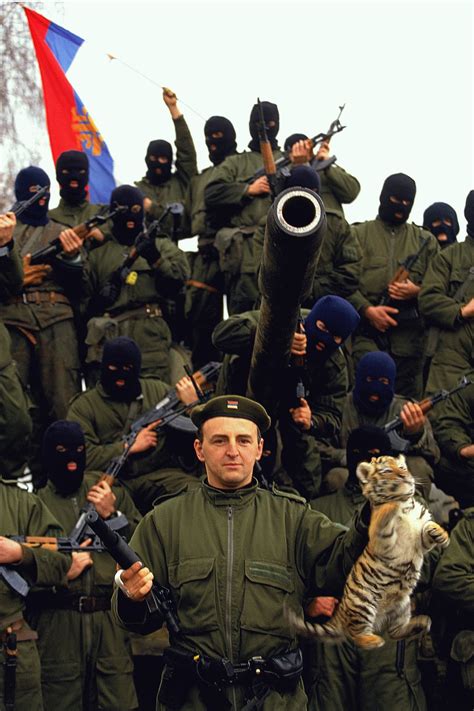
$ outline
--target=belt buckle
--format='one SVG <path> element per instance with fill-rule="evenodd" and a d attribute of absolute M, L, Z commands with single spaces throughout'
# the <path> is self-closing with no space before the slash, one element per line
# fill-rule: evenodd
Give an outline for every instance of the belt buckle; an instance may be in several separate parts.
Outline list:
<path fill-rule="evenodd" d="M 82 613 L 85 612 L 90 612 L 90 609 L 89 611 L 84 609 L 87 602 L 88 598 L 87 596 L 80 596 L 78 600 L 78 612 Z"/>

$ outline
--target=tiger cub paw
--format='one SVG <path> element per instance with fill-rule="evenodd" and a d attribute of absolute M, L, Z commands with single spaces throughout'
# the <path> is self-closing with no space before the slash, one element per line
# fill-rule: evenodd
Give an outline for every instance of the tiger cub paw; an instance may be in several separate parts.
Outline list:
<path fill-rule="evenodd" d="M 381 636 L 373 634 L 363 634 L 351 637 L 356 645 L 364 649 L 372 649 L 380 647 L 384 645 L 385 643 L 384 639 Z"/>
<path fill-rule="evenodd" d="M 450 541 L 449 535 L 446 530 L 436 523 L 434 522 L 429 522 L 426 526 L 426 532 L 434 544 L 440 547 L 444 548 L 448 546 Z"/>

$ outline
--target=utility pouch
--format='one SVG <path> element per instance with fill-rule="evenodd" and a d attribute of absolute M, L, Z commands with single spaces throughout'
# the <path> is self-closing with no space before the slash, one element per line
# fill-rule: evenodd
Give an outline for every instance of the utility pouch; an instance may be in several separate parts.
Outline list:
<path fill-rule="evenodd" d="M 216 235 L 214 245 L 218 252 L 219 256 L 219 264 L 221 271 L 233 275 L 239 274 L 241 270 L 243 247 L 243 234 L 241 228 L 229 228 L 225 227 L 220 229 Z"/>
<path fill-rule="evenodd" d="M 295 689 L 303 672 L 303 655 L 301 649 L 297 649 L 271 657 L 267 661 L 263 676 L 271 687 L 281 692 L 288 692 Z"/>
<path fill-rule="evenodd" d="M 461 673 L 461 678 L 465 689 L 469 691 L 474 691 L 474 631 L 468 630 L 461 630 L 455 637 L 452 643 L 450 655 L 452 659 L 458 663 Z"/>

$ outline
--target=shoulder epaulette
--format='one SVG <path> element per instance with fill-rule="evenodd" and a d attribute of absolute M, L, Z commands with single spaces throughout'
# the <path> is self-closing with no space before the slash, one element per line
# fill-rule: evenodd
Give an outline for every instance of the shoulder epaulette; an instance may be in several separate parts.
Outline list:
<path fill-rule="evenodd" d="M 279 489 L 274 483 L 272 486 L 272 493 L 273 495 L 292 500 L 293 501 L 304 505 L 307 503 L 305 498 L 293 493 Z"/>
<path fill-rule="evenodd" d="M 159 505 L 165 501 L 171 499 L 175 498 L 187 492 L 188 490 L 188 485 L 184 484 L 180 489 L 175 492 L 166 493 L 156 498 L 153 502 L 153 508 Z"/>

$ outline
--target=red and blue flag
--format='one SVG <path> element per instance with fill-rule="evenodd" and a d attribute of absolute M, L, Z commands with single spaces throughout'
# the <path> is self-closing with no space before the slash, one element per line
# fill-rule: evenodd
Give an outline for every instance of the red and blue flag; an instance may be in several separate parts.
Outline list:
<path fill-rule="evenodd" d="M 24 7 L 37 57 L 42 81 L 48 131 L 54 162 L 61 152 L 68 150 L 79 150 L 87 154 L 90 168 L 89 189 L 91 203 L 108 203 L 111 191 L 116 187 L 113 175 L 113 160 L 107 147 L 88 111 L 68 80 L 66 74 L 84 40 L 29 8 Z"/>

